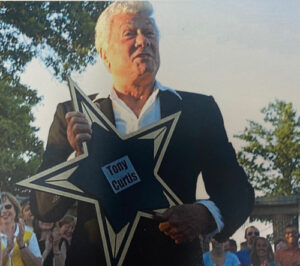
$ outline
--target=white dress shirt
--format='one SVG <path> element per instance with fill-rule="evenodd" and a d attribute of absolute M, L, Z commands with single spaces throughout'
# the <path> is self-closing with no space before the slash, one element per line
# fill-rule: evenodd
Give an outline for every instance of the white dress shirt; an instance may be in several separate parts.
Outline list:
<path fill-rule="evenodd" d="M 158 92 L 167 90 L 173 93 L 178 96 L 180 100 L 182 100 L 181 96 L 174 90 L 163 86 L 157 81 L 156 82 L 155 87 L 152 93 L 144 105 L 138 118 L 134 113 L 118 96 L 115 90 L 112 88 L 110 92 L 110 97 L 112 104 L 115 120 L 117 130 L 118 130 L 121 135 L 126 135 L 131 133 L 151 124 L 160 120 L 161 118 L 160 101 L 158 96 Z M 197 203 L 202 204 L 207 207 L 210 212 L 214 218 L 217 226 L 216 230 L 207 235 L 207 237 L 211 237 L 217 233 L 221 231 L 224 225 L 221 214 L 219 208 L 215 205 L 213 201 L 209 200 L 198 200 Z M 95 101 L 101 97 L 97 96 L 94 100 Z"/>

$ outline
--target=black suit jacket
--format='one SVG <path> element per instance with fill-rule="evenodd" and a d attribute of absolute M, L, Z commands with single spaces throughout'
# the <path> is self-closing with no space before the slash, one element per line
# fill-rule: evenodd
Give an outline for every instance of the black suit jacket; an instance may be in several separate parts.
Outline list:
<path fill-rule="evenodd" d="M 181 114 L 159 170 L 159 174 L 184 203 L 194 203 L 197 179 L 201 171 L 207 192 L 221 212 L 224 223 L 224 229 L 214 237 L 220 241 L 230 237 L 246 219 L 249 215 L 252 209 L 254 201 L 254 193 L 242 168 L 238 165 L 233 147 L 228 141 L 220 111 L 212 97 L 199 94 L 184 92 L 177 92 L 181 95 L 182 100 L 173 93 L 166 91 L 159 91 L 162 118 L 181 110 Z M 158 231 L 156 221 L 142 220 L 136 232 L 123 265 L 201 265 L 202 258 L 200 250 L 199 241 L 180 245 L 174 245 L 173 241 Z M 73 266 L 90 261 L 88 265 L 96 261 L 96 265 L 105 264 L 102 248 L 99 239 L 99 233 L 93 207 L 85 203 L 79 203 L 78 210 L 78 221 L 71 248 L 74 259 L 68 263 Z M 54 120 L 50 129 L 47 145 L 40 170 L 44 170 L 66 160 L 72 150 L 67 141 L 65 114 L 73 109 L 70 101 L 58 105 Z M 45 196 L 45 192 L 37 198 L 34 192 L 32 199 L 32 205 L 35 215 L 44 220 L 52 221 L 60 218 L 73 201 L 60 197 L 50 203 L 51 195 Z M 114 123 L 114 117 L 110 98 L 99 100 L 101 111 Z M 72 245 L 79 240 L 82 244 Z"/>

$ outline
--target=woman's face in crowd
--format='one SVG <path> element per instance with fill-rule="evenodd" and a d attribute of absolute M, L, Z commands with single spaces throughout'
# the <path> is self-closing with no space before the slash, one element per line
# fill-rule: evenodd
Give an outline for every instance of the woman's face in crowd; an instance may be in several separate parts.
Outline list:
<path fill-rule="evenodd" d="M 267 255 L 267 249 L 268 245 L 266 241 L 267 240 L 259 239 L 258 239 L 256 243 L 256 249 L 257 255 L 258 257 L 262 257 Z"/>
<path fill-rule="evenodd" d="M 5 198 L 2 202 L 1 220 L 2 223 L 14 223 L 16 215 L 15 207 L 14 206 L 8 198 Z"/>
<path fill-rule="evenodd" d="M 29 204 L 25 204 L 27 205 L 23 208 L 22 213 L 23 218 L 26 224 L 26 221 L 30 221 L 28 220 L 32 221 L 34 217 L 31 212 L 30 207 L 30 205 Z"/>
<path fill-rule="evenodd" d="M 61 234 L 67 236 L 67 237 L 71 237 L 74 230 L 74 223 L 72 222 L 64 224 L 63 224 L 60 229 Z"/>

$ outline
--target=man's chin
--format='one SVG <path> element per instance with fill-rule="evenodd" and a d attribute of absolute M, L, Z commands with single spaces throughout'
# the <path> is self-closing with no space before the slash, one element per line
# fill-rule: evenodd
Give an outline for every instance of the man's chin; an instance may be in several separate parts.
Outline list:
<path fill-rule="evenodd" d="M 138 64 L 137 65 L 137 70 L 139 74 L 139 76 L 149 73 L 153 75 L 156 75 L 158 68 L 155 63 L 151 60 L 146 60 L 145 62 L 141 62 Z"/>

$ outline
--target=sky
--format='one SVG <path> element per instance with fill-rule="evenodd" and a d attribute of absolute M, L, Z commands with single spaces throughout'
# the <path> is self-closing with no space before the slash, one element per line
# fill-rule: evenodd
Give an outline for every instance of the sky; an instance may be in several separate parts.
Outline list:
<path fill-rule="evenodd" d="M 156 78 L 164 85 L 175 89 L 200 93 L 214 96 L 222 112 L 226 129 L 229 139 L 238 151 L 243 144 L 232 135 L 241 133 L 247 124 L 247 120 L 264 121 L 260 110 L 276 99 L 292 102 L 299 115 L 300 105 L 300 1 L 296 0 L 242 0 L 196 0 L 186 1 L 153 1 L 154 14 L 160 33 L 160 46 L 161 66 Z M 37 90 L 39 95 L 43 97 L 42 103 L 33 110 L 36 118 L 35 125 L 40 128 L 38 134 L 41 139 L 46 141 L 50 124 L 53 119 L 56 106 L 59 102 L 70 99 L 68 88 L 66 84 L 60 83 L 51 76 L 51 71 L 45 68 L 44 64 L 37 59 L 27 65 L 26 70 L 22 77 L 21 81 Z M 106 97 L 113 81 L 99 59 L 96 64 L 88 67 L 84 73 L 73 73 L 72 77 L 87 94 L 97 92 Z M 270 224 L 263 228 L 265 235 L 270 232 Z M 241 233 L 235 238 L 242 239 Z"/>

